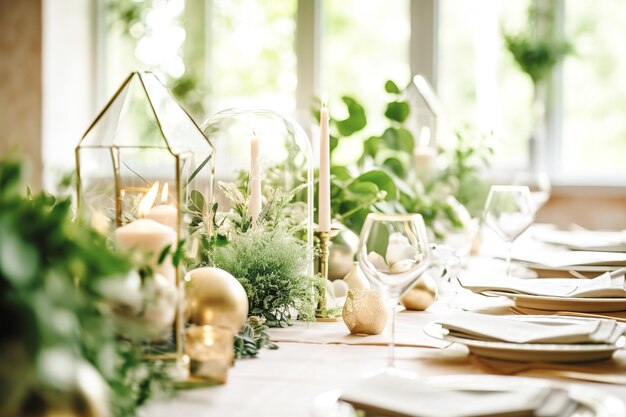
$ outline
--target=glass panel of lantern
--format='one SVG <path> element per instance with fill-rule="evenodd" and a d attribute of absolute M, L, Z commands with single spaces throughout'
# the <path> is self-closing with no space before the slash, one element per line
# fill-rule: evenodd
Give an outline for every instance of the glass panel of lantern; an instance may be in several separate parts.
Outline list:
<path fill-rule="evenodd" d="M 207 232 L 209 203 L 212 199 L 214 149 L 200 129 L 153 73 L 135 71 L 125 81 L 82 138 L 75 151 L 78 179 L 77 190 L 78 218 L 109 236 L 118 249 L 130 252 L 142 267 L 137 275 L 128 278 L 122 292 L 107 294 L 115 312 L 124 320 L 123 335 L 143 343 L 148 353 L 181 359 L 183 354 L 182 285 L 183 265 L 173 265 L 174 253 L 179 245 L 188 259 L 198 253 L 198 240 Z"/>

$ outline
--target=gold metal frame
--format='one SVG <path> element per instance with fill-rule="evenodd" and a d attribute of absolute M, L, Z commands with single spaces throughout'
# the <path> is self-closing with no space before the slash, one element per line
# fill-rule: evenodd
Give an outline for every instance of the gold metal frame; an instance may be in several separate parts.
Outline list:
<path fill-rule="evenodd" d="M 329 251 L 331 243 L 330 241 L 333 237 L 337 236 L 340 231 L 339 229 L 331 229 L 331 231 L 325 231 L 315 230 L 314 233 L 319 242 L 319 254 L 315 257 L 316 269 L 325 281 L 328 281 L 328 268 L 330 251 Z M 326 307 L 326 288 L 325 286 L 320 289 L 320 299 L 318 305 L 318 310 L 317 319 L 327 319 L 329 318 L 319 313 L 323 312 Z"/>
<path fill-rule="evenodd" d="M 75 158 L 77 177 L 76 189 L 77 195 L 76 199 L 77 213 L 81 213 L 82 208 L 82 185 L 80 153 L 81 149 L 109 149 L 113 168 L 115 195 L 115 221 L 116 227 L 122 226 L 122 212 L 123 192 L 120 175 L 120 149 L 166 149 L 175 159 L 175 168 L 176 206 L 178 215 L 176 235 L 178 243 L 184 238 L 183 233 L 182 211 L 183 211 L 181 171 L 181 154 L 174 152 L 163 129 L 160 118 L 156 110 L 144 81 L 144 74 L 152 74 L 148 72 L 141 72 L 137 71 L 131 73 L 124 81 L 104 107 L 83 135 L 75 149 Z M 158 129 L 166 146 L 146 146 L 92 145 L 84 145 L 83 143 L 89 134 L 95 127 L 131 81 L 134 77 L 138 77 L 152 114 L 155 118 Z M 173 359 L 184 362 L 184 332 L 185 328 L 183 304 L 180 300 L 174 325 L 175 339 L 175 352 L 170 353 L 146 355 L 147 359 Z M 213 187 L 212 182 L 214 174 L 213 158 L 215 153 L 214 148 L 210 140 L 206 137 L 190 115 L 172 95 L 172 99 L 176 102 L 198 132 L 207 142 L 212 150 L 208 156 L 212 178 L 207 185 L 209 193 L 212 193 Z M 183 281 L 184 273 L 181 266 L 177 266 L 175 282 L 178 292 L 182 295 L 184 290 Z"/>

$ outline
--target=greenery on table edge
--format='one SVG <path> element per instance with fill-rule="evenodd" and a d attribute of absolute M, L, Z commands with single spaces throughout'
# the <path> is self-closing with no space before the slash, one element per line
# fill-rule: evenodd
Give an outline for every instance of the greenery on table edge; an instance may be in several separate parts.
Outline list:
<path fill-rule="evenodd" d="M 103 293 L 104 286 L 113 282 L 123 282 L 137 262 L 110 249 L 106 238 L 94 230 L 72 220 L 71 201 L 66 197 L 57 199 L 47 194 L 21 193 L 21 163 L 8 160 L 0 162 L 0 309 L 3 319 L 0 325 L 0 403 L 0 415 L 19 415 L 36 411 L 65 410 L 70 413 L 87 409 L 94 415 L 110 414 L 119 417 L 135 416 L 139 407 L 154 395 L 167 395 L 185 385 L 173 382 L 163 361 L 145 360 L 145 352 L 140 344 L 118 337 L 127 324 L 128 315 L 115 313 L 116 307 Z M 276 349 L 266 331 L 265 319 L 251 316 L 242 330 L 232 341 L 236 359 L 256 357 L 262 348 Z M 166 248 L 160 256 L 162 262 L 168 252 L 180 261 L 182 244 L 175 248 Z M 50 363 L 66 363 L 60 369 L 50 369 Z M 207 386 L 194 383 L 188 387 Z"/>
<path fill-rule="evenodd" d="M 21 194 L 21 164 L 11 161 L 0 161 L 0 308 L 3 317 L 0 332 L 0 382 L 3 387 L 0 397 L 0 412 L 19 415 L 22 406 L 67 410 L 79 406 L 97 412 L 109 409 L 114 416 L 134 416 L 139 406 L 155 393 L 170 391 L 171 384 L 162 361 L 143 361 L 140 345 L 118 338 L 119 324 L 115 315 L 103 312 L 100 288 L 107 280 L 116 279 L 128 273 L 132 266 L 128 259 L 109 249 L 105 238 L 90 228 L 72 221 L 70 198 L 57 199 L 47 194 Z M 110 390 L 109 404 L 93 395 L 100 381 L 104 393 Z M 86 374 L 90 376 L 90 381 L 84 380 Z"/>
<path fill-rule="evenodd" d="M 363 132 L 367 126 L 366 109 L 353 97 L 345 96 L 341 98 L 347 109 L 348 115 L 345 119 L 330 118 L 331 183 L 331 205 L 336 219 L 358 234 L 368 212 L 409 212 L 422 214 L 426 224 L 437 238 L 443 238 L 448 232 L 462 229 L 467 225 L 469 218 L 466 208 L 475 215 L 481 211 L 488 187 L 481 176 L 490 163 L 494 150 L 489 138 L 483 135 L 473 133 L 466 128 L 456 132 L 454 145 L 449 149 L 438 147 L 438 159 L 446 162 L 445 167 L 434 174 L 432 179 L 424 183 L 417 178 L 412 167 L 412 157 L 416 142 L 413 134 L 406 126 L 412 111 L 410 102 L 406 98 L 406 91 L 402 90 L 391 79 L 383 86 L 389 98 L 384 115 L 389 124 L 381 134 L 363 137 Z M 359 135 L 364 149 L 356 164 L 347 166 L 336 163 L 332 158 L 341 140 Z M 314 115 L 319 119 L 319 113 L 314 110 Z"/>
<path fill-rule="evenodd" d="M 270 328 L 265 324 L 265 319 L 257 316 L 250 316 L 243 328 L 235 337 L 234 342 L 234 353 L 236 359 L 248 358 L 252 358 L 257 356 L 261 349 L 265 348 L 270 349 L 276 349 L 279 347 L 271 341 L 269 336 L 266 331 Z"/>

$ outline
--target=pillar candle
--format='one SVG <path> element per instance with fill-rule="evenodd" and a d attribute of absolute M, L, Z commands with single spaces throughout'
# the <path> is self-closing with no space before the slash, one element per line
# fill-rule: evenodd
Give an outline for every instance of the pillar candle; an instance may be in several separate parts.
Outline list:
<path fill-rule="evenodd" d="M 422 183 L 426 183 L 430 181 L 435 170 L 437 151 L 434 147 L 429 146 L 430 138 L 430 128 L 427 126 L 423 126 L 420 132 L 420 136 L 419 141 L 413 152 L 413 160 L 415 173 L 417 177 Z"/>
<path fill-rule="evenodd" d="M 176 208 L 167 204 L 169 193 L 168 183 L 165 182 L 162 189 L 161 196 L 161 204 L 147 209 L 147 207 L 141 208 L 144 210 L 148 209 L 145 217 L 153 220 L 157 222 L 170 227 L 174 230 L 178 230 L 178 212 Z M 158 189 L 158 181 L 156 184 Z M 149 202 L 151 206 L 153 202 Z"/>
<path fill-rule="evenodd" d="M 178 218 L 178 211 L 172 206 L 163 204 L 151 208 L 145 217 L 149 219 L 153 220 L 159 223 L 170 227 L 175 230 L 177 229 Z"/>
<path fill-rule="evenodd" d="M 147 255 L 149 265 L 156 272 L 175 282 L 175 268 L 171 263 L 166 260 L 158 266 L 158 258 L 160 254 L 167 245 L 176 245 L 176 233 L 172 228 L 150 219 L 138 219 L 130 223 L 120 227 L 115 232 L 115 238 L 118 248 L 125 250 L 137 250 Z"/>
<path fill-rule="evenodd" d="M 319 231 L 329 232 L 331 228 L 330 190 L 330 165 L 329 130 L 329 119 L 328 110 L 324 102 L 320 110 L 320 153 L 319 176 L 318 211 L 318 225 Z"/>
<path fill-rule="evenodd" d="M 249 213 L 252 219 L 252 224 L 255 224 L 261 211 L 262 205 L 261 181 L 259 163 L 259 143 L 258 139 L 255 135 L 251 140 L 250 144 L 251 158 L 250 172 L 249 189 Z"/>

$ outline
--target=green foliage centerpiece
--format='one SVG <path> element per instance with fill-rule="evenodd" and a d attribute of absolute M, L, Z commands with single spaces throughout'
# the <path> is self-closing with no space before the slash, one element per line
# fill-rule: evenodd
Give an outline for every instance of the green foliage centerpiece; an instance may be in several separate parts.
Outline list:
<path fill-rule="evenodd" d="M 312 153 L 309 139 L 301 126 L 291 118 L 268 109 L 230 109 L 216 113 L 203 124 L 202 130 L 216 149 L 215 170 L 216 188 L 214 193 L 215 203 L 211 209 L 211 229 L 204 234 L 203 265 L 219 267 L 232 274 L 245 288 L 249 302 L 249 315 L 263 318 L 266 326 L 286 326 L 296 316 L 304 320 L 313 320 L 319 284 L 313 273 L 313 184 Z"/>
<path fill-rule="evenodd" d="M 249 315 L 262 318 L 266 325 L 272 327 L 282 327 L 290 325 L 295 312 L 301 320 L 313 320 L 315 315 L 316 297 L 323 280 L 307 272 L 312 261 L 313 254 L 311 249 L 302 238 L 305 234 L 304 221 L 306 217 L 306 206 L 299 202 L 293 201 L 293 197 L 300 192 L 300 187 L 288 195 L 268 184 L 263 191 L 268 200 L 257 220 L 253 222 L 248 210 L 248 181 L 243 177 L 240 184 L 218 182 L 220 190 L 228 199 L 232 207 L 230 211 L 218 214 L 217 202 L 213 207 L 213 234 L 205 236 L 204 264 L 211 265 L 226 270 L 238 279 L 246 291 L 249 302 Z"/>

